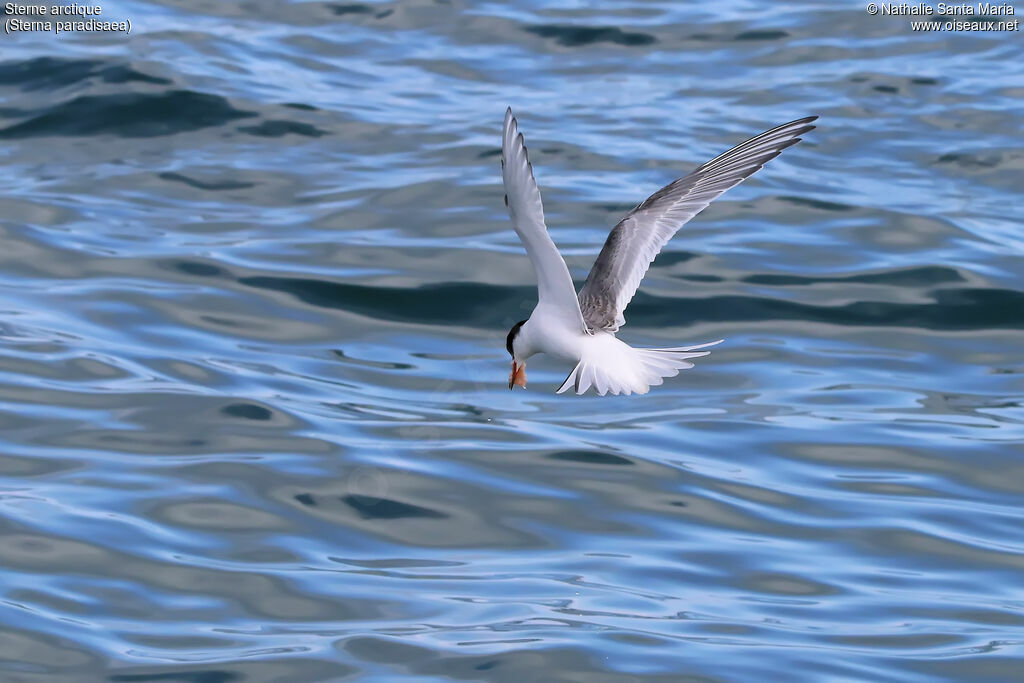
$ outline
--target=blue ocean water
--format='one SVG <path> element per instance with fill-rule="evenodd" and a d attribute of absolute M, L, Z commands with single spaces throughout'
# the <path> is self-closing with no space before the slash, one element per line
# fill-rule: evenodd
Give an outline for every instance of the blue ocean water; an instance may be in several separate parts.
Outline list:
<path fill-rule="evenodd" d="M 101 3 L 103 20 L 131 20 L 130 33 L 20 31 L 3 35 L 0 57 L 0 679 L 7 681 L 178 681 L 491 680 L 495 681 L 750 680 L 1012 681 L 1024 668 L 1024 211 L 1024 75 L 1020 31 L 913 31 L 910 17 L 870 16 L 861 3 L 483 2 L 416 0 L 387 3 L 169 0 Z M 656 261 L 628 311 L 622 339 L 645 347 L 727 340 L 697 366 L 642 397 L 555 396 L 568 367 L 531 359 L 529 389 L 508 392 L 504 335 L 536 302 L 532 271 L 505 213 L 498 162 L 502 116 L 510 104 L 518 115 L 544 197 L 550 232 L 581 282 L 612 224 L 646 195 L 749 136 L 800 116 L 819 114 L 818 130 L 684 227 Z"/>

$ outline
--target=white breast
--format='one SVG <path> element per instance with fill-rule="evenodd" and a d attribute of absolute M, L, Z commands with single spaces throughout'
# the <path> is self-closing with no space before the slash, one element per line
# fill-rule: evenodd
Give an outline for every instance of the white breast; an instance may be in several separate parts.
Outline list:
<path fill-rule="evenodd" d="M 529 355 L 536 353 L 544 353 L 561 360 L 578 362 L 583 352 L 584 344 L 592 336 L 575 328 L 572 321 L 566 321 L 563 313 L 559 310 L 539 304 L 527 322 L 521 329 L 522 347 L 528 350 Z"/>

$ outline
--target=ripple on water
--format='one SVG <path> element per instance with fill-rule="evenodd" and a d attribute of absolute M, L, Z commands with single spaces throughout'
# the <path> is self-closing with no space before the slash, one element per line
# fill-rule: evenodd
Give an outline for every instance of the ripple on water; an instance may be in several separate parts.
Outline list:
<path fill-rule="evenodd" d="M 511 680 L 762 680 L 781 671 L 802 680 L 1016 680 L 1024 641 L 1021 520 L 1024 375 L 1019 267 L 1020 73 L 1005 33 L 923 34 L 851 7 L 633 4 L 612 7 L 315 2 L 272 4 L 132 2 L 133 40 L 83 35 L 58 43 L 22 32 L 0 59 L 0 586 L 0 679 L 222 682 L 416 678 Z M 726 339 L 707 359 L 644 397 L 556 397 L 567 367 L 531 358 L 529 390 L 507 391 L 504 335 L 535 303 L 534 277 L 501 204 L 498 126 L 508 104 L 520 115 L 553 237 L 580 281 L 613 223 L 647 194 L 762 128 L 811 113 L 822 116 L 812 135 L 688 225 L 656 261 L 628 311 L 624 340 L 647 347 Z"/>

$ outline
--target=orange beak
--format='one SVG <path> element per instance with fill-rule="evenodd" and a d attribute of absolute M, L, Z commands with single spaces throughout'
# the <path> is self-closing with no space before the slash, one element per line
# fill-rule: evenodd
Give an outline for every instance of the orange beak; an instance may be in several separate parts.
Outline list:
<path fill-rule="evenodd" d="M 526 387 L 527 379 L 526 380 L 525 364 L 519 364 L 513 360 L 512 363 L 512 370 L 509 377 L 509 389 L 511 390 L 516 386 Z"/>

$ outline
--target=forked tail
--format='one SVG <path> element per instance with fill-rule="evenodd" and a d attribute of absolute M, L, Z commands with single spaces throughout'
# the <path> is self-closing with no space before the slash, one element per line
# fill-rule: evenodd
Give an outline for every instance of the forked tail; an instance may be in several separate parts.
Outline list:
<path fill-rule="evenodd" d="M 724 340 L 686 347 L 652 349 L 631 347 L 610 335 L 593 335 L 594 343 L 585 348 L 582 358 L 557 391 L 561 393 L 571 388 L 580 396 L 593 387 L 600 396 L 607 393 L 618 394 L 647 393 L 650 387 L 662 384 L 665 378 L 676 376 L 680 370 L 694 367 L 690 359 L 708 355 L 711 351 L 700 350 L 720 343 Z"/>

